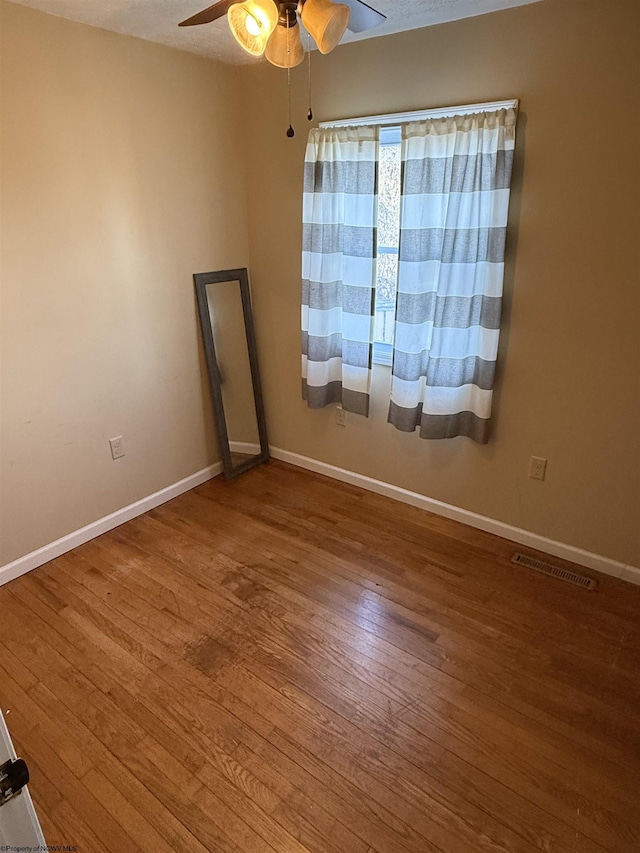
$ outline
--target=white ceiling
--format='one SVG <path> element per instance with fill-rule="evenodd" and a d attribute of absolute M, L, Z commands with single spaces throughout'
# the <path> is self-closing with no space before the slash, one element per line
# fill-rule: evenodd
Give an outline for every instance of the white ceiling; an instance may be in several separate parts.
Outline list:
<path fill-rule="evenodd" d="M 215 0 L 11 0 L 18 4 L 40 10 L 49 14 L 108 30 L 137 37 L 232 64 L 255 61 L 240 48 L 231 35 L 225 17 L 210 24 L 178 29 L 178 23 L 212 4 Z M 367 0 L 368 4 L 387 16 L 386 23 L 366 32 L 357 34 L 346 31 L 341 43 L 376 37 L 478 15 L 535 2 L 540 0 Z"/>

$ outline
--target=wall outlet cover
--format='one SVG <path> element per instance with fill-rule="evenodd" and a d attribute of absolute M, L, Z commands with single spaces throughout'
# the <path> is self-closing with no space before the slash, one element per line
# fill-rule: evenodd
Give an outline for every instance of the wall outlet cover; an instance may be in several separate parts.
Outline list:
<path fill-rule="evenodd" d="M 118 437 L 110 438 L 109 443 L 112 457 L 114 460 L 125 456 L 125 453 L 123 441 L 123 436 L 116 436 Z"/>
<path fill-rule="evenodd" d="M 535 479 L 544 480 L 546 475 L 547 458 L 533 456 L 530 458 L 529 477 Z"/>

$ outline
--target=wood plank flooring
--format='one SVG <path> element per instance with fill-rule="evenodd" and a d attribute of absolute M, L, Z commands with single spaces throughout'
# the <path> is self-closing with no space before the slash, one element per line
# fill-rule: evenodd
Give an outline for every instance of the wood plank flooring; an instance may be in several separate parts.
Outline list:
<path fill-rule="evenodd" d="M 598 590 L 591 593 L 510 564 L 513 543 L 273 460 L 229 483 L 214 480 L 0 588 L 0 703 L 18 750 L 30 765 L 32 795 L 49 845 L 74 844 L 81 853 L 204 853 L 636 853 L 640 848 L 640 589 L 600 574 Z"/>

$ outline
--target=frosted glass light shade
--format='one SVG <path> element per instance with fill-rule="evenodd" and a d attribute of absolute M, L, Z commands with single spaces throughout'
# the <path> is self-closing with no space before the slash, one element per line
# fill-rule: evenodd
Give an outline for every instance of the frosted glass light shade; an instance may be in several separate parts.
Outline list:
<path fill-rule="evenodd" d="M 297 23 L 287 28 L 284 24 L 279 23 L 268 42 L 265 54 L 266 59 L 272 64 L 281 68 L 291 68 L 301 64 L 304 59 L 305 53 L 301 40 L 300 29 Z M 289 49 L 287 51 L 287 37 Z"/>
<path fill-rule="evenodd" d="M 278 9 L 273 0 L 245 0 L 245 2 L 236 3 L 229 7 L 227 14 L 229 26 L 236 40 L 246 52 L 254 56 L 261 56 L 264 52 L 268 41 L 278 22 Z"/>
<path fill-rule="evenodd" d="M 326 54 L 335 48 L 340 41 L 348 25 L 350 12 L 346 5 L 332 2 L 332 0 L 306 0 L 302 8 L 301 19 L 304 26 L 314 39 L 320 52 Z"/>

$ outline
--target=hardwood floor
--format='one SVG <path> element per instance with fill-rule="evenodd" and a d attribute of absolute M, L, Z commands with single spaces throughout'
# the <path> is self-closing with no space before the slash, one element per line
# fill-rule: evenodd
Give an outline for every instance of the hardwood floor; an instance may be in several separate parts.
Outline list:
<path fill-rule="evenodd" d="M 640 589 L 600 574 L 598 590 L 588 592 L 510 564 L 514 544 L 385 498 L 273 461 L 227 484 L 220 477 L 0 588 L 0 703 L 18 750 L 31 767 L 31 790 L 48 844 L 76 844 L 80 852 L 220 853 L 565 853 L 636 853 L 640 848 Z"/>

